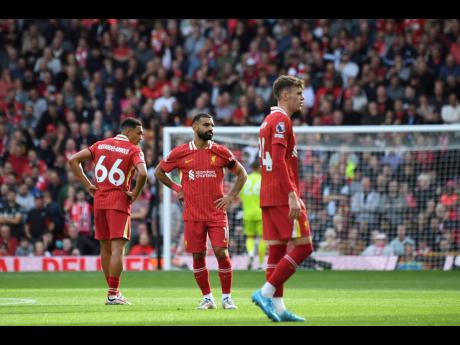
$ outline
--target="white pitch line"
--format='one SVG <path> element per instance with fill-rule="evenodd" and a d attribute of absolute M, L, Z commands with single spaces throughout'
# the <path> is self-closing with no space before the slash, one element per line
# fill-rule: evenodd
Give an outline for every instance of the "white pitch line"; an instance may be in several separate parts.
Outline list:
<path fill-rule="evenodd" d="M 29 299 L 11 298 L 0 298 L 0 306 L 8 305 L 27 304 L 36 304 L 36 300 L 34 299 Z"/>

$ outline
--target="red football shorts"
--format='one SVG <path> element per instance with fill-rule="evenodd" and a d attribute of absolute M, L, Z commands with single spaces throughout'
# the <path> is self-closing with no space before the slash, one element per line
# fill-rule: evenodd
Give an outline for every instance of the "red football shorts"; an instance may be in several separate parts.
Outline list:
<path fill-rule="evenodd" d="M 199 253 L 207 250 L 207 236 L 208 234 L 212 247 L 219 247 L 228 248 L 229 235 L 228 222 L 226 221 L 184 221 L 184 243 L 185 251 L 189 253 Z"/>
<path fill-rule="evenodd" d="M 117 238 L 123 238 L 129 241 L 131 233 L 131 222 L 130 215 L 126 213 L 119 210 L 111 209 L 106 209 L 98 210 L 96 209 L 94 213 L 95 223 L 95 238 L 98 240 L 109 240 Z"/>
<path fill-rule="evenodd" d="M 289 206 L 277 206 L 275 207 L 262 207 L 263 237 L 264 240 L 288 240 L 292 238 L 306 237 L 310 237 L 310 228 L 306 210 L 302 208 L 299 218 L 294 220 L 289 218 Z"/>

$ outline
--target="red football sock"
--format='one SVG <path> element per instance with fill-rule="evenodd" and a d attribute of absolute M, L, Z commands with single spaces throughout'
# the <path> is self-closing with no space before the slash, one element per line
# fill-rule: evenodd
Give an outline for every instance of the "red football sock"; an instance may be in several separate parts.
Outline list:
<path fill-rule="evenodd" d="M 268 281 L 271 276 L 275 270 L 276 266 L 286 253 L 287 245 L 285 244 L 279 244 L 275 245 L 269 245 L 269 251 L 267 263 L 266 274 L 266 280 Z M 284 289 L 284 284 L 281 284 L 276 290 L 273 297 L 282 297 Z"/>
<path fill-rule="evenodd" d="M 232 281 L 232 267 L 230 259 L 227 255 L 224 259 L 218 259 L 218 272 L 221 284 L 222 292 L 224 294 L 229 294 L 231 293 Z"/>
<path fill-rule="evenodd" d="M 119 293 L 120 277 L 111 277 L 109 276 L 107 280 L 108 280 L 109 289 L 108 290 L 108 295 L 116 295 Z"/>
<path fill-rule="evenodd" d="M 277 288 L 282 284 L 289 279 L 289 278 L 296 270 L 297 266 L 303 262 L 312 252 L 313 248 L 312 244 L 308 244 L 306 245 L 300 245 L 294 246 L 294 248 L 281 259 L 277 266 L 275 270 L 268 280 L 268 282 Z"/>
<path fill-rule="evenodd" d="M 205 258 L 199 259 L 195 259 L 194 257 L 193 262 L 193 270 L 196 281 L 198 285 L 201 290 L 203 295 L 208 295 L 211 291 L 209 279 L 209 273 L 206 266 Z"/>

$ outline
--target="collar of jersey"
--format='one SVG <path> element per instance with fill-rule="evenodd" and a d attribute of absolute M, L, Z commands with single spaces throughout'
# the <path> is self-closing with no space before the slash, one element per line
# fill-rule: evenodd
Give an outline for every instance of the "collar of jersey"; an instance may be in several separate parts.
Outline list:
<path fill-rule="evenodd" d="M 114 138 L 118 140 L 129 141 L 128 137 L 122 134 L 119 134 Z"/>
<path fill-rule="evenodd" d="M 280 107 L 276 106 L 274 106 L 270 108 L 271 112 L 280 112 L 287 116 L 288 116 L 288 115 L 285 110 Z"/>
<path fill-rule="evenodd" d="M 194 143 L 193 139 L 192 141 L 189 142 L 189 146 L 190 150 L 198 150 L 198 149 Z M 210 140 L 208 146 L 203 149 L 210 149 L 213 145 L 213 141 Z"/>

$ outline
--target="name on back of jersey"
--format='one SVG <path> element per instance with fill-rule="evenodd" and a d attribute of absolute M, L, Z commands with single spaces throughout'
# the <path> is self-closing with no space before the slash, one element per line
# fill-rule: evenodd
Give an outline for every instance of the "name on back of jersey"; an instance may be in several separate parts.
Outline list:
<path fill-rule="evenodd" d="M 129 149 L 115 146 L 107 144 L 101 144 L 96 147 L 100 150 L 107 150 L 113 152 L 121 153 L 126 155 L 129 154 Z"/>

